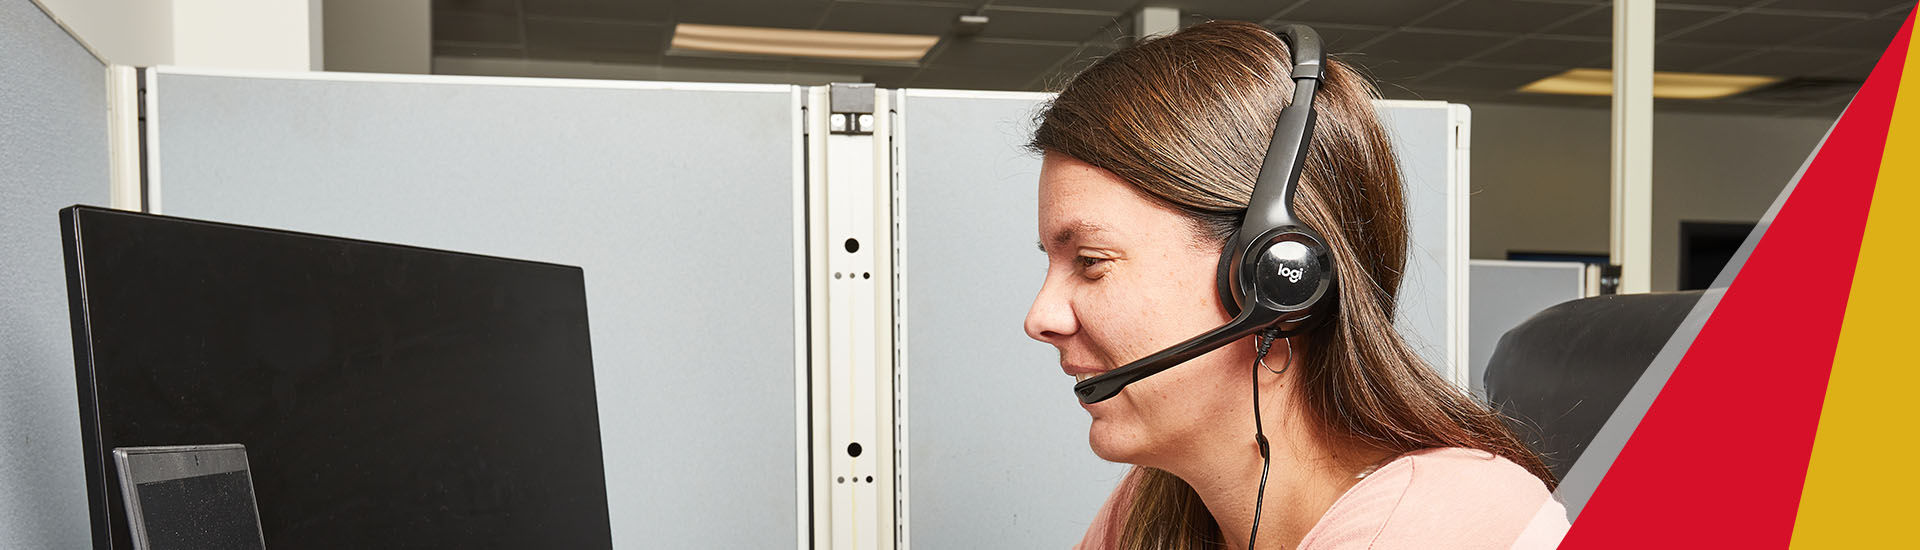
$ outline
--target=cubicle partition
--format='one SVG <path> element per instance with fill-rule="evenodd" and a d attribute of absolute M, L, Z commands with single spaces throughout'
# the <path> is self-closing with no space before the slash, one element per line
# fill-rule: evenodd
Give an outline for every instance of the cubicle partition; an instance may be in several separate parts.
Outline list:
<path fill-rule="evenodd" d="M 1504 334 L 1536 314 L 1554 305 L 1585 297 L 1587 290 L 1587 265 L 1579 262 L 1472 260 L 1470 264 L 1472 308 L 1468 329 L 1470 333 L 1470 350 L 1471 388 L 1477 396 L 1485 397 L 1485 373 L 1495 349 Z"/>
<path fill-rule="evenodd" d="M 906 89 L 900 92 L 897 197 L 899 269 L 903 277 L 899 365 L 905 372 L 907 481 L 903 486 L 908 539 L 914 548 L 1068 548 L 1080 539 L 1100 504 L 1127 469 L 1094 457 L 1087 444 L 1088 417 L 1070 391 L 1073 379 L 1061 373 L 1054 348 L 1026 337 L 1021 323 L 1047 269 L 1045 257 L 1033 248 L 1037 233 L 1037 179 L 1041 159 L 1023 148 L 1031 136 L 1031 119 L 1048 95 Z"/>
<path fill-rule="evenodd" d="M 88 543 L 88 521 L 73 365 L 73 353 L 57 209 L 79 203 L 106 206 L 109 202 L 108 89 L 106 67 L 30 0 L 0 0 L 0 548 L 84 548 Z"/>
<path fill-rule="evenodd" d="M 581 266 L 585 276 L 614 544 L 629 548 L 791 548 L 806 528 L 801 499 L 804 359 L 801 280 L 799 89 L 792 86 L 654 83 L 373 75 L 224 73 L 162 68 L 147 73 L 149 207 L 157 213 Z"/>

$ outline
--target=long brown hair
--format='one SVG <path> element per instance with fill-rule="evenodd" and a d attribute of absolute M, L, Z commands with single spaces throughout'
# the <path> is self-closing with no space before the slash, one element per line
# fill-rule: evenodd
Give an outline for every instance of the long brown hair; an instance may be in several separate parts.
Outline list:
<path fill-rule="evenodd" d="M 1494 412 L 1436 374 L 1403 339 L 1394 326 L 1394 309 L 1408 247 L 1406 210 L 1398 164 L 1371 102 L 1379 96 L 1367 78 L 1346 63 L 1330 58 L 1313 106 L 1318 118 L 1294 207 L 1303 221 L 1322 232 L 1332 250 L 1338 275 L 1334 319 L 1305 334 L 1297 391 L 1320 432 L 1396 453 L 1436 447 L 1465 447 L 1491 452 L 1524 467 L 1552 489 L 1557 483 L 1538 455 L 1521 443 Z M 1218 249 L 1241 221 L 1278 114 L 1292 97 L 1291 58 L 1285 43 L 1257 24 L 1212 21 L 1126 47 L 1089 66 L 1071 80 L 1042 112 L 1030 148 L 1071 157 L 1114 173 L 1148 197 L 1177 209 L 1193 223 L 1197 239 Z M 1125 548 L 1204 548 L 1218 545 L 1222 534 L 1191 486 L 1168 472 L 1144 467 L 1119 537 Z"/>

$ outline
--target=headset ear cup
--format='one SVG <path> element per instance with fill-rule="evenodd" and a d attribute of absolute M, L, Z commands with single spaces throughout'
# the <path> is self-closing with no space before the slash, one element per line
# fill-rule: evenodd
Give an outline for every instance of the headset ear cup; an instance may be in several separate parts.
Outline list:
<path fill-rule="evenodd" d="M 1237 239 L 1237 234 L 1228 237 L 1222 248 L 1216 278 L 1218 294 L 1222 305 L 1229 317 L 1237 316 L 1241 310 L 1240 305 L 1234 295 L 1234 287 L 1236 283 L 1232 278 L 1233 246 Z"/>

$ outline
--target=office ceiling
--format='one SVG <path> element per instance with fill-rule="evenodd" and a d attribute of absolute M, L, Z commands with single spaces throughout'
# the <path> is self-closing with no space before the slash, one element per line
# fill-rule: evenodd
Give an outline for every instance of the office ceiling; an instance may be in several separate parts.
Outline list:
<path fill-rule="evenodd" d="M 1611 5 L 1599 0 L 433 0 L 435 57 L 495 58 L 758 72 L 803 83 L 811 74 L 856 75 L 883 87 L 1048 90 L 1126 40 L 1131 13 L 1143 5 L 1178 7 L 1186 24 L 1213 19 L 1306 23 L 1316 27 L 1334 53 L 1371 71 L 1388 97 L 1605 108 L 1608 98 L 1541 95 L 1513 91 L 1523 84 L 1570 68 L 1610 66 Z M 1794 78 L 1782 87 L 1718 100 L 1658 100 L 1656 109 L 1831 117 L 1843 109 L 1915 4 L 1910 0 L 1683 0 L 1657 3 L 1655 57 L 1657 70 L 1757 74 Z M 679 22 L 833 30 L 943 35 L 942 40 L 919 63 L 822 61 L 667 52 L 674 24 Z M 976 37 L 954 37 L 953 22 L 961 14 L 985 14 L 991 21 Z"/>

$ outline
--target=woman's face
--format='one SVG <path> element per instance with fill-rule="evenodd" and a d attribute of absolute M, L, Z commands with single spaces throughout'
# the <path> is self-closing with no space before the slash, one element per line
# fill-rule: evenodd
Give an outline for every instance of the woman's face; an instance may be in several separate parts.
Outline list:
<path fill-rule="evenodd" d="M 1024 323 L 1027 335 L 1058 348 L 1061 368 L 1069 375 L 1089 375 L 1107 371 L 1226 323 L 1228 319 L 1214 288 L 1219 249 L 1196 236 L 1193 226 L 1176 211 L 1147 198 L 1113 174 L 1064 155 L 1049 153 L 1044 157 L 1039 184 L 1039 238 L 1048 260 L 1048 273 Z M 1106 460 L 1160 467 L 1197 449 L 1219 448 L 1218 439 L 1249 431 L 1251 344 L 1241 341 L 1135 383 L 1110 400 L 1085 405 L 1092 418 L 1089 441 L 1095 453 Z"/>

